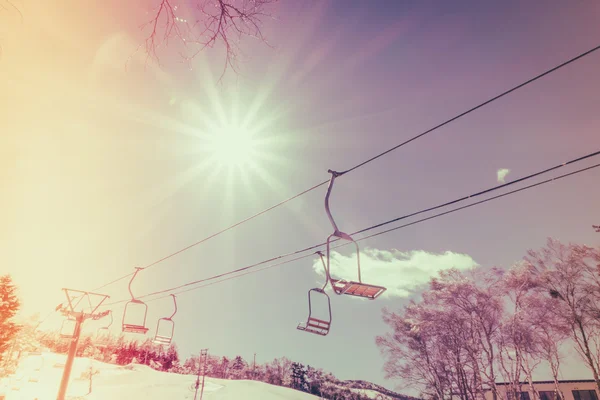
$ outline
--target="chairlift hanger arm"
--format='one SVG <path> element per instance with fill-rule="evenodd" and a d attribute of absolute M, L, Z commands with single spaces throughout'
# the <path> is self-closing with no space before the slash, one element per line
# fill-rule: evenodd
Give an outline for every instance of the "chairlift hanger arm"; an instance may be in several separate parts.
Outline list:
<path fill-rule="evenodd" d="M 328 269 L 324 259 L 325 255 L 321 252 L 323 251 L 317 251 L 316 254 L 318 254 L 325 271 L 325 277 L 326 279 L 324 284 L 321 290 L 324 291 L 327 285 L 330 281 L 330 277 Z"/>
<path fill-rule="evenodd" d="M 171 320 L 175 316 L 178 310 L 176 299 L 176 296 L 173 294 L 171 294 L 172 298 L 173 298 L 174 306 L 174 311 L 172 315 L 167 319 Z"/>
<path fill-rule="evenodd" d="M 132 301 L 137 301 L 134 296 L 131 289 L 131 285 L 133 281 L 137 275 L 143 268 L 139 267 L 134 268 L 136 269 L 128 285 L 128 289 L 132 299 Z"/>
<path fill-rule="evenodd" d="M 111 311 L 110 309 L 108 315 L 110 316 L 110 320 L 109 324 L 105 327 L 103 328 L 105 329 L 109 329 L 113 323 L 112 309 Z"/>
<path fill-rule="evenodd" d="M 331 223 L 334 229 L 334 233 L 338 233 L 340 231 L 339 230 L 330 211 L 329 200 L 333 187 L 335 180 L 337 177 L 343 175 L 340 173 L 332 170 L 328 170 L 328 171 L 331 175 L 325 198 L 325 206 L 326 212 Z"/>

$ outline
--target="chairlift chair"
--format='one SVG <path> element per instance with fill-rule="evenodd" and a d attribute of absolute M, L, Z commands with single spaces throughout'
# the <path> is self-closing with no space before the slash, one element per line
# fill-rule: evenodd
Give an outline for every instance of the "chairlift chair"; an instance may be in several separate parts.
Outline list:
<path fill-rule="evenodd" d="M 96 338 L 97 336 L 96 345 L 97 347 L 102 348 L 106 348 L 108 344 L 109 338 L 109 330 L 113 322 L 113 320 L 112 311 L 109 310 L 110 321 L 108 325 L 106 326 L 100 327 L 97 331 Z"/>
<path fill-rule="evenodd" d="M 73 338 L 76 325 L 76 321 L 73 317 L 69 317 L 63 321 L 61 325 L 60 333 L 60 337 L 65 338 Z"/>
<path fill-rule="evenodd" d="M 327 260 L 327 275 L 332 288 L 337 295 L 345 294 L 369 299 L 373 300 L 381 295 L 386 289 L 385 287 L 363 283 L 361 279 L 360 260 L 360 252 L 358 244 L 350 235 L 339 230 L 332 216 L 329 205 L 329 198 L 334 184 L 335 178 L 343 174 L 330 170 L 328 172 L 332 174 L 325 199 L 325 208 L 329 219 L 335 231 L 327 238 L 326 246 Z M 331 278 L 330 269 L 330 258 L 331 260 L 330 245 L 331 241 L 334 237 L 352 242 L 356 248 L 358 273 L 358 281 Z"/>
<path fill-rule="evenodd" d="M 176 299 L 175 295 L 171 294 L 173 298 L 174 306 L 174 312 L 170 317 L 160 318 L 157 323 L 156 333 L 153 342 L 156 344 L 164 345 L 168 345 L 171 343 L 174 333 L 174 322 L 172 319 L 177 312 L 177 306 Z M 165 335 L 165 331 L 167 332 Z"/>
<path fill-rule="evenodd" d="M 329 332 L 331 326 L 332 318 L 331 305 L 330 298 L 325 291 L 329 279 L 322 252 L 317 252 L 325 269 L 326 275 L 326 280 L 323 288 L 313 288 L 308 291 L 309 313 L 306 323 L 299 323 L 296 329 L 323 336 L 326 336 Z M 312 309 L 311 294 L 318 293 L 324 295 L 327 299 L 329 316 L 328 320 L 319 319 L 312 316 Z"/>
<path fill-rule="evenodd" d="M 147 304 L 135 298 L 131 290 L 131 284 L 135 278 L 137 274 L 142 268 L 136 266 L 136 270 L 130 281 L 128 286 L 130 295 L 132 299 L 126 304 L 122 320 L 122 331 L 126 333 L 146 334 L 149 329 L 145 326 L 148 308 Z M 136 309 L 143 310 L 143 320 L 136 322 L 134 320 L 128 319 L 128 313 L 130 314 Z"/>

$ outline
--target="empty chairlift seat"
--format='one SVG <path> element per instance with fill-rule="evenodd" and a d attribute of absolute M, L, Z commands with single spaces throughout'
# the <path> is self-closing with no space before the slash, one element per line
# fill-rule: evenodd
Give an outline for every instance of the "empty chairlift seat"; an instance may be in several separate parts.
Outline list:
<path fill-rule="evenodd" d="M 110 326 L 112 325 L 113 321 L 112 311 L 109 310 L 108 314 L 110 317 L 110 322 L 105 326 L 101 327 L 97 330 L 96 339 L 96 347 L 102 348 L 106 348 L 108 344 L 110 336 Z"/>
<path fill-rule="evenodd" d="M 126 333 L 146 334 L 149 329 L 145 326 L 147 313 L 147 305 L 143 302 L 137 299 L 133 299 L 127 303 L 123 316 L 122 325 L 122 331 Z"/>
<path fill-rule="evenodd" d="M 335 231 L 328 237 L 326 242 L 327 260 L 326 268 L 327 276 L 335 293 L 339 295 L 350 295 L 373 300 L 381 295 L 387 289 L 381 286 L 363 283 L 361 278 L 360 259 L 360 250 L 358 244 L 350 235 L 339 230 L 330 211 L 329 204 L 329 199 L 335 179 L 340 173 L 329 170 L 332 175 L 328 188 L 325 200 L 325 208 L 329 219 Z M 356 249 L 358 276 L 358 281 L 351 281 L 343 279 L 335 279 L 331 278 L 330 264 L 331 254 L 330 250 L 332 238 L 337 238 L 351 242 L 355 245 Z"/>
<path fill-rule="evenodd" d="M 169 317 L 161 318 L 158 320 L 157 325 L 155 336 L 153 342 L 160 345 L 169 345 L 173 339 L 174 331 L 174 322 L 172 319 L 177 312 L 177 306 L 176 299 L 175 295 L 171 294 L 173 298 L 174 306 L 174 310 L 173 314 Z"/>
<path fill-rule="evenodd" d="M 366 298 L 372 300 L 376 298 L 382 294 L 386 289 L 385 287 L 374 285 L 367 284 L 360 282 L 351 281 L 347 281 L 342 279 L 332 279 L 331 281 L 334 291 L 339 294 L 343 294 Z"/>
<path fill-rule="evenodd" d="M 132 299 L 126 304 L 122 321 L 122 331 L 127 333 L 146 334 L 148 330 L 146 326 L 146 321 L 148 306 L 143 302 L 135 298 L 131 290 L 131 284 L 137 275 L 137 274 L 142 268 L 137 267 L 135 272 L 130 281 L 128 288 Z"/>
<path fill-rule="evenodd" d="M 321 252 L 317 252 L 319 255 L 325 271 L 326 277 L 325 285 L 321 288 L 313 288 L 308 291 L 309 310 L 309 314 L 306 322 L 298 325 L 296 329 L 323 336 L 326 336 L 330 331 L 332 319 L 331 304 L 330 299 L 325 290 L 328 283 L 328 272 Z M 323 296 L 327 299 L 328 318 L 325 319 L 313 317 L 313 312 L 312 295 Z"/>
<path fill-rule="evenodd" d="M 331 325 L 332 317 L 331 310 L 330 299 L 323 289 L 317 288 L 308 290 L 309 308 L 309 314 L 307 320 L 304 324 L 300 323 L 297 327 L 297 329 L 311 333 L 320 335 L 325 336 L 329 333 Z M 311 294 L 315 293 L 319 293 L 327 298 L 328 310 L 328 320 L 316 318 L 312 316 L 312 307 Z"/>
<path fill-rule="evenodd" d="M 73 338 L 74 336 L 76 324 L 76 320 L 73 318 L 68 318 L 63 321 L 63 322 L 61 326 L 60 333 L 60 337 L 65 338 Z"/>

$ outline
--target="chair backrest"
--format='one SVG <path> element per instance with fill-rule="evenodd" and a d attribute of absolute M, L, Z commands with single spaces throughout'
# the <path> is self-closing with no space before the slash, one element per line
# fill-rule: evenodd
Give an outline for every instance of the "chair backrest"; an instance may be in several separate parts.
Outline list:
<path fill-rule="evenodd" d="M 145 327 L 148 307 L 145 303 L 139 300 L 135 299 L 130 301 L 126 304 L 125 309 L 123 314 L 122 325 L 122 329 L 124 332 L 137 333 L 146 333 L 148 329 Z M 143 318 L 133 318 L 132 316 L 133 310 L 137 308 L 143 311 Z"/>
<path fill-rule="evenodd" d="M 324 290 L 319 288 L 313 288 L 308 291 L 309 307 L 309 314 L 306 323 L 302 324 L 302 323 L 297 326 L 297 329 L 321 335 L 327 335 L 330 329 L 332 318 L 330 298 Z M 323 295 L 327 298 L 328 314 L 328 319 L 326 320 L 314 317 L 312 310 L 312 303 L 311 294 L 317 293 Z"/>
<path fill-rule="evenodd" d="M 75 319 L 69 319 L 71 318 L 64 320 L 61 326 L 60 335 L 61 337 L 66 338 L 72 338 L 74 335 L 75 331 L 76 321 Z"/>
<path fill-rule="evenodd" d="M 161 344 L 170 344 L 172 340 L 174 333 L 174 321 L 170 318 L 160 318 L 157 322 L 157 326 L 154 341 Z"/>

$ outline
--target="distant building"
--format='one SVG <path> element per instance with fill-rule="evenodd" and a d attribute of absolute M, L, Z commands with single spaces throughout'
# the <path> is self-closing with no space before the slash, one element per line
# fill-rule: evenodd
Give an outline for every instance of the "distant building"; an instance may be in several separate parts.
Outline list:
<path fill-rule="evenodd" d="M 561 380 L 558 386 L 565 400 L 599 400 L 596 384 L 595 380 Z M 556 394 L 554 381 L 534 381 L 533 385 L 535 389 L 539 394 L 541 400 L 556 400 L 559 398 Z M 515 400 L 533 400 L 534 396 L 529 390 L 529 384 L 526 382 L 521 382 L 521 392 L 519 392 L 519 397 Z M 508 397 L 509 383 L 496 383 L 501 396 L 498 400 L 512 400 L 512 396 Z M 487 391 L 485 395 L 485 400 L 493 400 L 493 392 Z"/>

